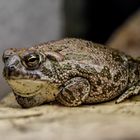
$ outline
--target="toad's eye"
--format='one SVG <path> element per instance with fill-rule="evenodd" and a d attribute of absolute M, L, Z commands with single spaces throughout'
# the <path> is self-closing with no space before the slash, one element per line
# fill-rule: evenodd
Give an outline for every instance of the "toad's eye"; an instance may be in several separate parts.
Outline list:
<path fill-rule="evenodd" d="M 25 55 L 23 58 L 23 64 L 24 64 L 26 68 L 31 69 L 37 69 L 39 67 L 40 61 L 39 55 L 34 53 L 30 53 L 32 54 Z"/>

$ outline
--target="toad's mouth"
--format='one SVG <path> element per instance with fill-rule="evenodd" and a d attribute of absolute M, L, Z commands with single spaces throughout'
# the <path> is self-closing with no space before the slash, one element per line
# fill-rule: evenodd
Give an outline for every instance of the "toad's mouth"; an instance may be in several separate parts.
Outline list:
<path fill-rule="evenodd" d="M 27 97 L 34 96 L 34 95 L 39 93 L 43 87 L 45 83 L 44 81 L 40 81 L 36 80 L 35 81 L 26 79 L 18 79 L 14 80 L 10 79 L 11 80 L 7 80 L 8 83 L 14 92 L 19 95 L 23 97 Z"/>

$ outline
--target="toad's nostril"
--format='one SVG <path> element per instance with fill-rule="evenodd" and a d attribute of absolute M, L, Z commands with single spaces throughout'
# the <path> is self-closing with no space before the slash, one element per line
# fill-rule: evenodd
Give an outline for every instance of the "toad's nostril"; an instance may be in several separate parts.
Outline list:
<path fill-rule="evenodd" d="M 9 66 L 9 70 L 11 71 L 15 70 L 15 67 L 13 66 Z"/>
<path fill-rule="evenodd" d="M 15 70 L 15 66 L 11 65 L 13 66 L 10 66 L 8 67 L 9 71 L 14 71 Z"/>
<path fill-rule="evenodd" d="M 15 71 L 15 66 L 13 65 L 9 65 L 11 66 L 5 66 L 5 70 L 11 72 Z"/>
<path fill-rule="evenodd" d="M 13 74 L 15 70 L 15 66 L 11 65 L 12 66 L 5 66 L 3 72 L 4 77 L 8 77 L 7 78 L 11 76 L 12 74 L 12 72 Z"/>

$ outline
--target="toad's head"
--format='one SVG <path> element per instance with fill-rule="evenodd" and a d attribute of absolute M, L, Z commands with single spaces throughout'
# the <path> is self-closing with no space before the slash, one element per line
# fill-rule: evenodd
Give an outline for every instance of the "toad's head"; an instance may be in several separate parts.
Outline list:
<path fill-rule="evenodd" d="M 8 49 L 4 51 L 3 56 L 4 68 L 3 73 L 4 77 L 12 89 L 13 89 L 14 93 L 18 94 L 21 96 L 26 97 L 30 97 L 42 91 L 42 90 L 46 92 L 56 92 L 57 89 L 60 84 L 60 81 L 58 81 L 56 74 L 52 65 L 52 61 L 59 61 L 61 58 L 60 54 L 58 54 L 54 52 L 49 52 L 45 53 L 36 48 L 31 47 L 33 48 L 21 49 Z M 49 93 L 52 94 L 54 93 Z"/>

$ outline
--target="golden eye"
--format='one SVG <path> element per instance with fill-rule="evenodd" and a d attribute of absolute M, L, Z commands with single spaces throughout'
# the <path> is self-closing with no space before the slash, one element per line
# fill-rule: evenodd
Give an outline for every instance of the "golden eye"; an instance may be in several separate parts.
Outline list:
<path fill-rule="evenodd" d="M 26 68 L 30 69 L 34 69 L 38 68 L 38 67 L 40 63 L 39 55 L 34 53 L 30 53 L 32 54 L 29 54 L 25 56 L 24 57 L 23 59 L 24 63 L 22 64 L 24 64 Z"/>

